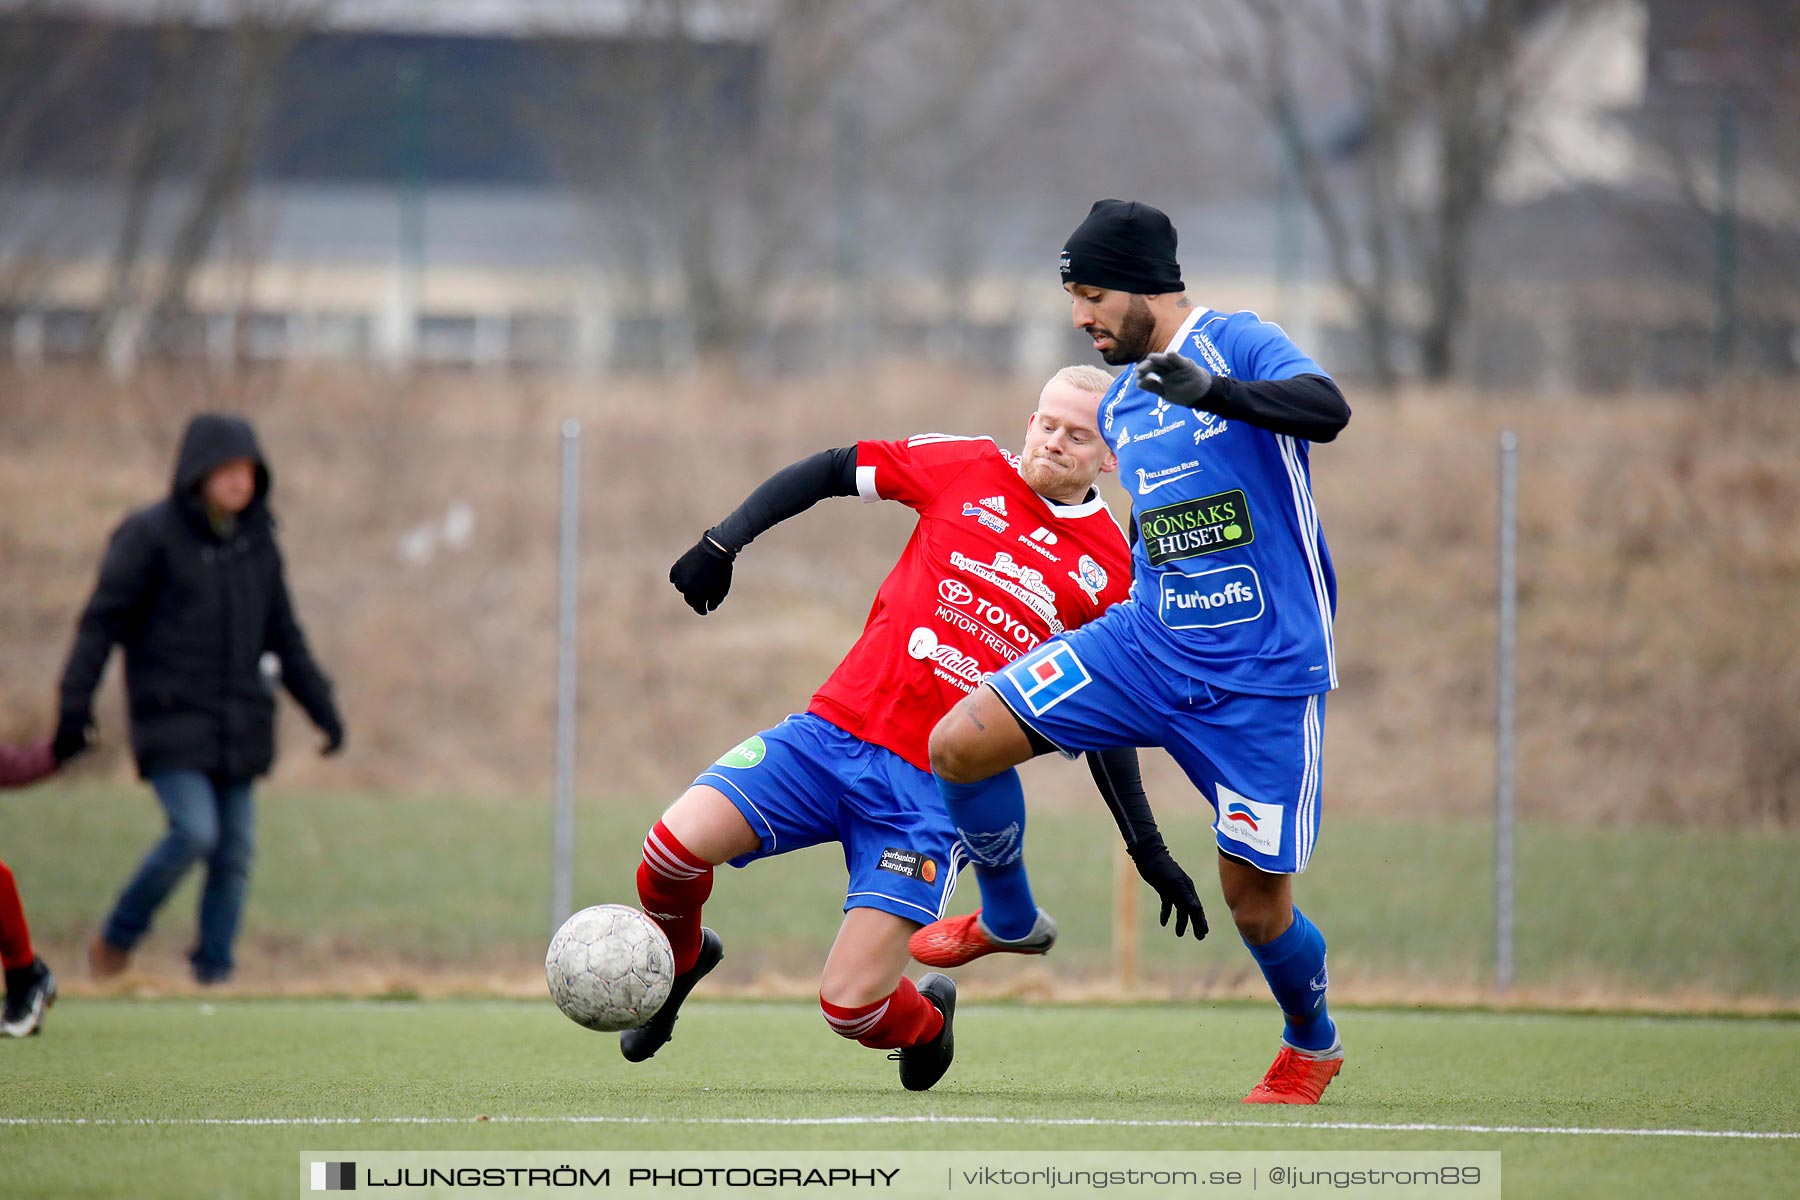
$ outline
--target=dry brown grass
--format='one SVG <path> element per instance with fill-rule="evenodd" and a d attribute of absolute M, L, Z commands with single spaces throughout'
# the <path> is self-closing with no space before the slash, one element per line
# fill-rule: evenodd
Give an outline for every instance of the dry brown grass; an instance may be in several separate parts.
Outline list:
<path fill-rule="evenodd" d="M 290 710 L 280 780 L 292 786 L 542 792 L 551 776 L 558 421 L 584 421 L 581 780 L 584 791 L 665 791 L 748 730 L 800 707 L 851 641 L 911 522 L 898 507 L 830 503 L 763 538 L 740 561 L 735 591 L 721 614 L 695 619 L 664 580 L 669 562 L 773 469 L 803 454 L 857 438 L 946 429 L 1016 442 L 1038 382 L 894 365 L 862 383 L 826 378 L 769 383 L 718 371 L 587 383 L 534 377 L 281 373 L 226 377 L 175 369 L 119 384 L 82 367 L 0 374 L 0 737 L 45 733 L 63 653 L 109 529 L 128 508 L 161 493 L 184 417 L 206 406 L 242 411 L 256 420 L 273 463 L 291 581 L 319 657 L 338 681 L 352 749 L 333 763 L 297 751 L 311 736 Z M 1714 395 L 1599 402 L 1412 392 L 1393 399 L 1351 393 L 1358 414 L 1340 442 L 1314 453 L 1316 490 L 1342 583 L 1338 636 L 1344 688 L 1331 699 L 1327 785 L 1338 812 L 1479 813 L 1490 802 L 1492 766 L 1495 436 L 1504 425 L 1522 436 L 1520 799 L 1524 811 L 1609 821 L 1793 823 L 1800 810 L 1800 406 L 1780 389 L 1741 387 Z M 476 513 L 472 544 L 420 564 L 401 561 L 398 540 L 460 499 Z M 103 748 L 82 770 L 125 773 L 116 668 L 100 705 Z M 1170 765 L 1151 763 L 1151 786 L 1174 786 Z"/>

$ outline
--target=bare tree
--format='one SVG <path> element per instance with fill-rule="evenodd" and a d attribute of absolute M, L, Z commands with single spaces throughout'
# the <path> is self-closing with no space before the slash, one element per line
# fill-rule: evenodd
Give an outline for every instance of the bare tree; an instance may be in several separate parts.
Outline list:
<path fill-rule="evenodd" d="M 186 311 L 193 278 L 211 251 L 218 230 L 242 200 L 287 55 L 302 37 L 319 26 L 333 0 L 229 0 L 222 31 L 207 28 L 189 6 L 161 2 L 147 6 L 138 23 L 72 15 L 61 5 L 29 3 L 0 17 L 0 214 L 19 249 L 0 271 L 5 290 L 17 298 L 50 282 L 47 266 L 30 262 L 34 250 L 46 263 L 62 252 L 54 245 L 67 206 L 40 203 L 23 221 L 13 219 L 18 197 L 47 195 L 47 182 L 72 174 L 119 196 L 118 223 L 111 237 L 106 280 L 89 337 L 90 349 L 99 349 L 125 316 L 149 316 L 141 328 L 153 345 L 167 338 Z M 163 197 L 177 199 L 174 234 L 166 244 L 151 246 L 152 213 Z"/>
<path fill-rule="evenodd" d="M 1416 333 L 1419 369 L 1430 379 L 1451 374 L 1469 305 L 1472 240 L 1516 131 L 1521 107 L 1554 58 L 1555 45 L 1532 47 L 1528 27 L 1551 10 L 1576 13 L 1606 0 L 1319 0 L 1300 5 L 1267 0 L 1211 0 L 1182 7 L 1183 48 L 1268 124 L 1323 234 L 1332 274 L 1352 305 L 1377 383 L 1390 383 L 1399 375 L 1402 280 L 1412 280 L 1423 309 Z M 1347 102 L 1349 117 L 1327 128 Z M 1333 76 L 1336 88 L 1320 86 L 1320 76 Z"/>
<path fill-rule="evenodd" d="M 1406 108 L 1394 64 L 1403 47 L 1390 44 L 1406 27 L 1370 31 L 1365 23 L 1370 14 L 1358 0 L 1340 0 L 1334 8 L 1298 8 L 1258 0 L 1231 0 L 1227 3 L 1181 7 L 1179 21 L 1157 26 L 1166 37 L 1172 23 L 1184 52 L 1198 55 L 1202 74 L 1220 82 L 1267 123 L 1322 232 L 1332 275 L 1350 302 L 1365 342 L 1369 368 L 1377 384 L 1389 384 L 1398 376 L 1394 354 L 1396 178 L 1400 159 L 1401 129 Z M 1351 188 L 1345 185 L 1319 121 L 1299 83 L 1309 58 L 1338 62 L 1356 110 L 1363 114 Z"/>
<path fill-rule="evenodd" d="M 0 14 L 0 225 L 13 234 L 0 247 L 0 298 L 12 303 L 32 299 L 45 283 L 43 252 L 55 237 L 61 213 L 27 204 L 26 188 L 32 163 L 47 124 L 53 122 L 68 102 L 91 86 L 111 44 L 110 30 L 99 22 L 76 24 L 59 15 L 52 4 L 35 0 Z M 64 151 L 80 151 L 83 147 L 63 147 Z"/>
<path fill-rule="evenodd" d="M 1087 98 L 1086 89 L 1113 64 L 1102 50 L 1109 22 L 1084 5 L 1064 0 L 990 0 L 976 5 L 959 0 L 931 0 L 916 6 L 897 39 L 893 77 L 875 82 L 883 101 L 870 132 L 871 147 L 898 176 L 881 181 L 887 190 L 913 201 L 904 217 L 909 225 L 929 232 L 936 275 L 948 294 L 956 294 L 979 272 L 998 231 L 1016 219 L 1022 184 L 1014 145 L 1024 131 L 1063 123 Z"/>
<path fill-rule="evenodd" d="M 171 241 L 150 323 L 152 339 L 166 339 L 188 310 L 192 277 L 209 252 L 220 225 L 241 201 L 285 62 L 302 37 L 319 26 L 331 0 L 241 0 L 226 34 L 224 76 L 206 116 L 210 134 L 206 151 L 193 179 L 191 199 Z"/>
<path fill-rule="evenodd" d="M 1697 9 L 1655 6 L 1651 17 L 1653 70 L 1637 126 L 1656 173 L 1661 198 L 1671 201 L 1676 214 L 1646 247 L 1668 263 L 1713 274 L 1716 364 L 1730 364 L 1736 356 L 1738 297 L 1770 314 L 1772 296 L 1789 293 L 1800 259 L 1800 78 L 1793 69 L 1796 56 L 1792 5 L 1781 0 L 1743 0 L 1738 4 Z"/>
<path fill-rule="evenodd" d="M 666 265 L 678 283 L 696 346 L 701 353 L 741 349 L 759 333 L 768 313 L 753 301 L 752 290 L 771 288 L 814 233 L 819 189 L 835 131 L 833 96 L 870 43 L 880 39 L 904 6 L 902 0 L 775 0 L 756 9 L 737 9 L 738 25 L 722 19 L 725 7 L 696 0 L 631 0 L 624 56 L 598 57 L 592 45 L 558 35 L 543 38 L 567 77 L 560 108 L 538 114 L 557 139 L 572 180 L 590 196 L 619 258 L 641 287 L 649 287 Z"/>
<path fill-rule="evenodd" d="M 1418 336 L 1420 371 L 1427 379 L 1442 380 L 1451 376 L 1470 301 L 1472 245 L 1476 226 L 1491 199 L 1494 181 L 1514 132 L 1518 115 L 1535 75 L 1522 61 L 1524 22 L 1534 5 L 1530 0 L 1491 0 L 1479 5 L 1448 5 L 1453 15 L 1441 30 L 1436 52 L 1426 55 L 1422 94 L 1416 106 L 1435 151 L 1435 182 L 1405 205 L 1404 214 L 1424 304 Z"/>
<path fill-rule="evenodd" d="M 197 30 L 185 20 L 162 19 L 152 28 L 144 91 L 122 133 L 124 162 L 121 215 L 108 273 L 107 290 L 91 335 L 92 349 L 102 346 L 122 317 L 141 306 L 139 271 L 151 207 L 158 186 L 174 168 L 174 158 L 182 133 L 191 125 L 194 103 L 193 76 L 199 62 Z"/>

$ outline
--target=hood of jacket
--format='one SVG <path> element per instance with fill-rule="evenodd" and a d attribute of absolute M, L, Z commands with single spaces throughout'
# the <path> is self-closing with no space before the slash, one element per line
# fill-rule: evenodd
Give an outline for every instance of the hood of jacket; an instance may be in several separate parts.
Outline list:
<path fill-rule="evenodd" d="M 202 413 L 191 418 L 184 432 L 172 477 L 171 494 L 183 511 L 205 524 L 205 507 L 198 491 L 209 473 L 219 466 L 236 459 L 250 459 L 255 463 L 256 494 L 240 518 L 255 521 L 264 516 L 272 480 L 253 428 L 246 419 L 226 414 Z"/>

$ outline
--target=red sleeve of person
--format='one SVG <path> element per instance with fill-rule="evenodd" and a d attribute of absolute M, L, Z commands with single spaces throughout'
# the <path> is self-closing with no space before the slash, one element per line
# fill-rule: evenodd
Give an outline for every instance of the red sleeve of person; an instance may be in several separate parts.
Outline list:
<path fill-rule="evenodd" d="M 23 746 L 14 746 L 0 743 L 0 788 L 23 787 L 41 780 L 54 772 L 59 764 L 52 751 L 51 741 L 46 739 L 40 742 Z"/>

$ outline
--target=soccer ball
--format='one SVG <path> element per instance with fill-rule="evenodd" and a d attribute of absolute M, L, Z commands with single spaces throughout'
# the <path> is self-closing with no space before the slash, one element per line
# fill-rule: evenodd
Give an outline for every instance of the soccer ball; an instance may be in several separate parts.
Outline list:
<path fill-rule="evenodd" d="M 662 930 L 638 909 L 608 903 L 583 909 L 570 917 L 551 939 L 544 964 L 550 993 L 561 1011 L 578 1024 L 597 1031 L 616 1031 L 637 1027 L 652 1019 L 670 994 L 674 973 L 671 945 Z"/>

